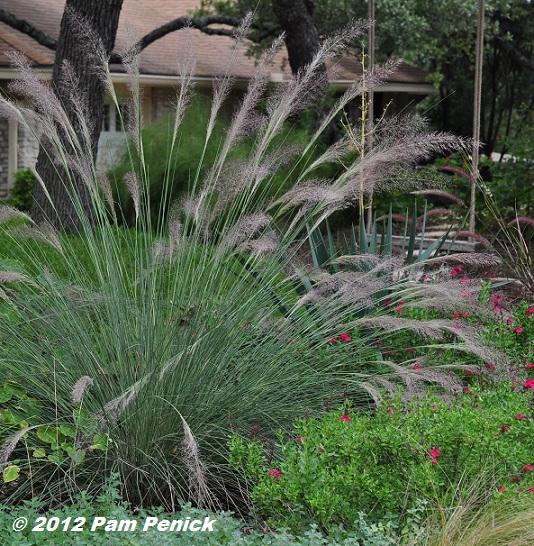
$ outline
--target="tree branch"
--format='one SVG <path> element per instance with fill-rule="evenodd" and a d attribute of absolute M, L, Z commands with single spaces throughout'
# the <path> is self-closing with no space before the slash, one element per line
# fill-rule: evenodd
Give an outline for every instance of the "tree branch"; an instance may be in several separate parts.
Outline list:
<path fill-rule="evenodd" d="M 534 62 L 526 56 L 520 51 L 509 41 L 504 38 L 499 36 L 495 36 L 494 38 L 498 43 L 503 50 L 507 53 L 521 66 L 525 69 L 530 71 L 534 71 Z"/>
<path fill-rule="evenodd" d="M 235 33 L 235 29 L 239 26 L 241 21 L 237 18 L 223 15 L 209 15 L 200 18 L 182 17 L 177 18 L 153 30 L 140 39 L 135 45 L 133 49 L 140 52 L 154 42 L 172 32 L 186 28 L 195 28 L 208 35 L 215 35 L 233 37 Z M 0 8 L 0 21 L 29 36 L 42 45 L 52 50 L 57 50 L 57 40 L 41 31 L 26 21 Z M 261 31 L 250 32 L 247 37 L 251 42 L 258 43 L 267 37 L 277 35 L 277 29 L 272 28 Z M 109 60 L 110 64 L 122 64 L 122 56 L 116 53 L 111 53 Z M 213 24 L 229 26 L 233 28 L 211 28 Z M 252 28 L 256 28 L 253 24 Z"/>
<path fill-rule="evenodd" d="M 47 48 L 55 51 L 57 48 L 57 40 L 48 35 L 36 28 L 25 20 L 21 19 L 8 11 L 0 8 L 0 21 L 32 38 L 41 45 Z"/>

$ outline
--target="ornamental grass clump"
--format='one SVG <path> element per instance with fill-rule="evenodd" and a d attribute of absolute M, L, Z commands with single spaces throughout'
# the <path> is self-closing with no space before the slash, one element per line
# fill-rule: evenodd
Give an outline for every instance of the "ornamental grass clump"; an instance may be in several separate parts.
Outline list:
<path fill-rule="evenodd" d="M 261 111 L 270 63 L 282 40 L 278 40 L 258 66 L 215 159 L 202 176 L 202 158 L 191 174 L 190 193 L 170 205 L 170 178 L 164 180 L 161 213 L 154 223 L 150 195 L 150 174 L 143 159 L 141 95 L 135 55 L 125 56 L 131 98 L 126 123 L 131 135 L 132 170 L 124 178 L 134 204 L 134 228 L 119 227 L 121 215 L 113 201 L 113 184 L 92 162 L 88 110 L 66 66 L 77 114 L 76 130 L 52 92 L 19 56 L 15 60 L 23 79 L 15 88 L 25 101 L 0 100 L 0 112 L 34 132 L 56 166 L 79 222 L 78 233 L 66 235 L 11 208 L 1 207 L 3 248 L 0 252 L 0 375 L 20 387 L 40 410 L 3 427 L 1 439 L 10 451 L 0 464 L 11 469 L 5 494 L 14 500 L 33 495 L 53 503 L 83 488 L 97 489 L 113 471 L 121 475 L 122 495 L 135 505 L 163 505 L 173 512 L 184 499 L 206 507 L 240 505 L 240 480 L 227 463 L 227 437 L 234 426 L 268 432 L 288 425 L 297 416 L 311 414 L 332 398 L 349 390 L 352 400 L 371 400 L 362 383 L 370 384 L 374 373 L 361 377 L 350 374 L 356 363 L 376 361 L 373 338 L 398 324 L 393 315 L 383 321 L 385 296 L 395 294 L 407 304 L 417 298 L 421 285 L 411 279 L 386 283 L 377 275 L 389 266 L 380 262 L 364 276 L 340 275 L 332 281 L 309 279 L 297 265 L 297 251 L 306 239 L 306 226 L 316 226 L 333 212 L 357 204 L 362 191 L 384 187 L 397 171 L 439 151 L 465 148 L 466 142 L 449 134 L 427 132 L 420 123 L 407 119 L 390 121 L 374 140 L 374 148 L 358 161 L 344 162 L 351 153 L 344 139 L 313 160 L 304 162 L 326 128 L 350 101 L 395 70 L 392 63 L 373 69 L 363 82 L 355 81 L 339 99 L 304 148 L 271 145 L 288 120 L 300 112 L 314 93 L 316 67 L 339 53 L 349 38 L 362 34 L 359 27 L 351 27 L 340 35 L 325 41 L 308 69 L 272 92 Z M 194 59 L 187 55 L 179 62 L 174 127 L 168 154 L 181 144 L 176 136 L 191 96 Z M 233 84 L 232 68 L 247 30 L 242 28 L 225 74 L 216 81 L 205 137 L 207 147 L 221 107 Z M 280 165 L 291 165 L 296 182 L 288 193 L 268 191 Z M 328 350 L 328 340 L 346 333 L 351 339 L 351 359 L 339 361 Z M 251 155 L 233 163 L 228 154 L 245 134 L 255 136 Z M 325 162 L 338 162 L 341 174 L 332 180 L 317 179 L 314 172 Z M 101 53 L 102 76 L 112 101 L 123 116 L 105 58 Z M 381 370 L 388 377 L 404 377 L 414 372 L 409 364 L 406 368 Z M 437 322 L 429 330 L 456 334 L 449 321 Z M 19 434 L 25 427 L 45 427 L 40 434 Z M 312 287 L 311 297 L 302 299 L 302 282 Z M 371 287 L 359 298 L 354 298 L 363 282 Z M 414 320 L 398 327 L 417 327 Z M 90 200 L 80 198 L 79 185 Z M 61 205 L 49 196 L 58 213 Z M 44 182 L 36 172 L 36 185 Z"/>

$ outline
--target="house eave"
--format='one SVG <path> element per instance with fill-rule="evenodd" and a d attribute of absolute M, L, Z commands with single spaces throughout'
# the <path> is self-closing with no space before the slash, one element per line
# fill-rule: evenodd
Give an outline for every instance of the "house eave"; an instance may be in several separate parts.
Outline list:
<path fill-rule="evenodd" d="M 421 95 L 437 95 L 438 91 L 432 84 L 424 83 L 402 82 L 385 82 L 375 88 L 375 92 L 405 93 Z M 153 86 L 171 87 L 177 85 L 179 79 L 177 76 L 161 74 L 141 74 L 138 79 L 142 85 Z M 196 76 L 192 78 L 192 82 L 200 87 L 212 87 L 214 78 L 210 76 Z M 17 75 L 14 69 L 7 67 L 0 67 L 0 81 L 4 81 L 16 79 Z M 50 80 L 52 76 L 52 67 L 47 66 L 45 67 L 34 67 L 33 70 L 40 78 Z M 112 82 L 119 84 L 126 84 L 131 76 L 122 72 L 111 72 Z M 350 80 L 335 80 L 330 83 L 339 91 L 343 91 L 350 87 L 354 82 Z M 234 83 L 234 87 L 244 89 L 248 86 L 248 78 L 237 78 Z M 273 83 L 278 83 L 286 81 L 280 73 L 271 73 L 269 80 Z"/>

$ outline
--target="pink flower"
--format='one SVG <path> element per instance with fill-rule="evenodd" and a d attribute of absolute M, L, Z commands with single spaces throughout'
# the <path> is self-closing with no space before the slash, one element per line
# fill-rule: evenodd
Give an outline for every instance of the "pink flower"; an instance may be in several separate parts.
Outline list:
<path fill-rule="evenodd" d="M 518 414 L 516 417 L 516 419 L 521 420 L 526 419 L 526 415 L 522 414 Z"/>
<path fill-rule="evenodd" d="M 525 370 L 533 369 L 534 367 L 534 363 L 529 363 L 525 366 Z"/>
<path fill-rule="evenodd" d="M 525 388 L 529 388 L 533 390 L 534 390 L 534 379 L 530 379 L 526 381 L 525 380 L 524 386 Z"/>
<path fill-rule="evenodd" d="M 298 436 L 297 438 L 297 442 L 300 442 L 298 443 L 302 442 L 303 439 L 302 436 Z"/>
<path fill-rule="evenodd" d="M 502 486 L 499 486 L 498 491 L 500 492 L 504 492 L 507 490 L 503 487 L 505 486 L 500 485 Z"/>
<path fill-rule="evenodd" d="M 532 487 L 529 488 L 529 489 L 532 493 L 533 495 L 534 493 L 534 486 Z"/>
<path fill-rule="evenodd" d="M 454 312 L 453 317 L 455 318 L 459 318 L 460 314 L 458 312 Z"/>
<path fill-rule="evenodd" d="M 402 306 L 400 306 L 396 308 L 396 312 L 400 313 L 400 312 L 404 311 L 403 310 Z"/>
<path fill-rule="evenodd" d="M 462 315 L 463 318 L 468 317 L 468 313 L 467 312 L 463 312 Z"/>
<path fill-rule="evenodd" d="M 504 425 L 501 429 L 501 432 L 504 432 L 509 431 L 509 427 L 505 426 Z"/>
<path fill-rule="evenodd" d="M 457 276 L 457 272 L 456 269 L 454 269 L 451 271 L 451 275 L 455 276 L 456 274 Z"/>
<path fill-rule="evenodd" d="M 339 337 L 342 341 L 349 342 L 351 341 L 351 337 L 345 332 L 346 333 L 342 333 Z"/>
<path fill-rule="evenodd" d="M 460 328 L 461 330 L 461 326 L 460 324 L 456 324 L 455 327 L 455 329 L 459 330 Z"/>
<path fill-rule="evenodd" d="M 274 475 L 275 479 L 279 479 L 281 475 L 281 471 L 274 469 L 271 468 L 268 473 L 269 478 L 270 477 Z"/>
<path fill-rule="evenodd" d="M 435 464 L 436 463 L 438 462 L 437 458 L 433 457 L 435 458 L 432 458 L 431 463 Z"/>
<path fill-rule="evenodd" d="M 528 464 L 524 466 L 523 465 L 522 470 L 534 471 L 534 467 L 530 464 Z"/>
<path fill-rule="evenodd" d="M 432 448 L 429 452 L 430 456 L 435 458 L 436 457 L 440 456 L 440 451 L 438 449 L 434 448 Z"/>
<path fill-rule="evenodd" d="M 414 370 L 421 370 L 422 368 L 419 364 L 415 364 L 413 367 Z"/>
<path fill-rule="evenodd" d="M 463 283 L 469 283 L 469 281 L 468 277 L 464 276 L 463 275 L 460 282 Z"/>
<path fill-rule="evenodd" d="M 515 333 L 520 334 L 524 331 L 523 330 L 522 327 L 518 327 L 516 328 L 515 329 Z"/>
<path fill-rule="evenodd" d="M 432 410 L 436 410 L 436 405 L 434 404 L 432 404 L 431 407 Z"/>
<path fill-rule="evenodd" d="M 339 419 L 346 422 L 350 422 L 350 417 L 347 415 L 342 415 Z"/>
<path fill-rule="evenodd" d="M 468 375 L 473 375 L 473 372 L 470 370 L 466 370 L 465 374 L 466 373 Z"/>
<path fill-rule="evenodd" d="M 390 306 L 391 304 L 391 300 L 387 300 L 386 305 L 386 306 Z"/>
<path fill-rule="evenodd" d="M 464 392 L 469 394 L 469 393 L 473 392 L 468 388 L 470 387 L 466 387 L 464 390 Z"/>

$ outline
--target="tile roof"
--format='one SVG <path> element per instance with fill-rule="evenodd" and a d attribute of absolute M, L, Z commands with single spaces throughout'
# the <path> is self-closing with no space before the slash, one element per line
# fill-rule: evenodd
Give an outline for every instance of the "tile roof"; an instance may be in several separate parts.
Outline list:
<path fill-rule="evenodd" d="M 141 53 L 140 64 L 142 73 L 149 75 L 172 76 L 177 72 L 177 56 L 190 48 L 196 61 L 195 76 L 211 78 L 219 74 L 227 65 L 233 42 L 230 38 L 222 36 L 209 36 L 194 29 L 184 29 L 167 35 L 150 45 Z M 121 13 L 116 50 L 119 51 L 155 28 L 175 18 L 191 14 L 199 4 L 199 0 L 124 0 L 123 8 Z M 57 39 L 65 0 L 0 0 L 0 7 L 28 21 L 41 30 Z M 15 49 L 20 50 L 28 56 L 35 65 L 50 66 L 54 63 L 54 53 L 20 32 L 0 22 L 0 67 L 10 65 L 4 52 Z M 426 73 L 421 70 L 403 63 L 397 72 L 387 80 L 391 83 L 418 85 L 425 84 Z M 338 61 L 335 71 L 335 80 L 349 81 L 361 75 L 361 67 L 354 57 L 347 56 Z M 248 79 L 254 71 L 254 59 L 241 54 L 237 57 L 234 73 L 239 78 Z M 291 75 L 285 50 L 278 55 L 272 73 L 283 74 L 285 79 Z M 122 67 L 113 67 L 119 72 Z"/>

